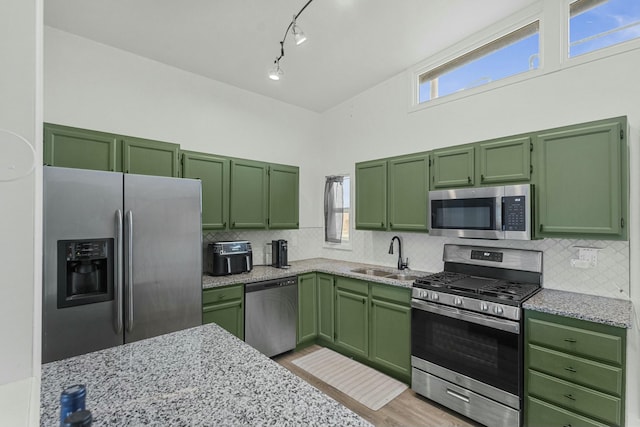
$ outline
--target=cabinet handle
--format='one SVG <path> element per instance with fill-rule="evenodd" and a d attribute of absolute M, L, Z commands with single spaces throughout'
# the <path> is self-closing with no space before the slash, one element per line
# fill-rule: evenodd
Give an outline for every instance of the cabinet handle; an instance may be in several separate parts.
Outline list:
<path fill-rule="evenodd" d="M 574 398 L 576 397 L 574 397 L 570 394 L 564 394 L 564 397 L 573 401 L 577 400 Z"/>
<path fill-rule="evenodd" d="M 482 173 L 481 175 L 481 181 L 484 181 L 485 179 L 484 175 Z"/>
<path fill-rule="evenodd" d="M 232 228 L 233 226 L 235 229 L 236 222 L 233 222 L 232 224 Z"/>
<path fill-rule="evenodd" d="M 468 184 L 471 184 L 471 179 L 469 175 L 468 178 Z"/>
<path fill-rule="evenodd" d="M 572 425 L 570 424 L 567 424 L 563 425 L 563 427 L 572 427 Z"/>
<path fill-rule="evenodd" d="M 384 222 L 381 222 L 381 227 L 384 227 Z"/>
<path fill-rule="evenodd" d="M 362 302 L 364 304 L 366 304 L 366 300 L 363 299 Z"/>
<path fill-rule="evenodd" d="M 223 222 L 223 228 L 226 228 L 227 224 L 226 222 L 227 221 Z"/>
<path fill-rule="evenodd" d="M 563 340 L 568 343 L 575 343 L 578 341 L 572 338 L 568 338 Z"/>
<path fill-rule="evenodd" d="M 539 227 L 539 231 L 542 232 L 543 230 L 543 224 L 540 224 Z"/>
<path fill-rule="evenodd" d="M 565 367 L 564 369 L 567 371 L 574 373 L 578 372 L 577 371 L 575 368 L 571 367 Z"/>
<path fill-rule="evenodd" d="M 389 226 L 392 227 L 393 227 L 393 223 L 390 223 Z"/>

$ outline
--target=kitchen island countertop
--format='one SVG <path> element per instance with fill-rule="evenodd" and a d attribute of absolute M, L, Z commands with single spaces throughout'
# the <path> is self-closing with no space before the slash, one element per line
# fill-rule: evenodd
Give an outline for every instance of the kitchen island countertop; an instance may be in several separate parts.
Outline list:
<path fill-rule="evenodd" d="M 236 338 L 215 324 L 210 324 L 42 365 L 41 408 L 41 426 L 59 426 L 59 397 L 63 388 L 75 384 L 85 384 L 87 388 L 86 406 L 93 414 L 95 426 L 157 425 L 168 426 L 247 425 L 320 425 L 369 426 L 368 422 L 278 364 Z"/>
<path fill-rule="evenodd" d="M 391 273 L 401 273 L 414 276 L 424 276 L 432 273 L 422 271 L 406 270 L 400 271 L 394 268 L 375 265 L 321 258 L 315 258 L 299 261 L 292 261 L 289 268 L 284 269 L 261 265 L 255 265 L 251 271 L 247 273 L 223 276 L 217 276 L 203 275 L 203 289 L 207 289 L 229 285 L 254 282 L 298 275 L 311 272 L 317 272 L 338 275 L 357 279 L 409 288 L 413 285 L 413 279 L 405 280 L 394 279 L 358 273 L 351 271 L 359 268 L 367 268 L 387 271 Z"/>

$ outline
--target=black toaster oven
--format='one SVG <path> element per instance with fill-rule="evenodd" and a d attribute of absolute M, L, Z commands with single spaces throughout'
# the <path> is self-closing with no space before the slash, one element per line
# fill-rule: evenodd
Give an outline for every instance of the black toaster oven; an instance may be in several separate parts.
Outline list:
<path fill-rule="evenodd" d="M 207 246 L 205 265 L 207 274 L 217 276 L 242 273 L 251 271 L 253 266 L 253 261 L 251 243 L 248 241 L 221 241 L 212 243 Z"/>

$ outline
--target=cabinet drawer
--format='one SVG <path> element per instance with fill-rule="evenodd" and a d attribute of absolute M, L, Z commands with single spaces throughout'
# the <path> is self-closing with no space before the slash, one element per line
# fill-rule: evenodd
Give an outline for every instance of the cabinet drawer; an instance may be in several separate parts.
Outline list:
<path fill-rule="evenodd" d="M 584 329 L 567 326 L 536 319 L 530 319 L 528 323 L 528 341 L 550 347 L 570 353 L 590 358 L 621 365 L 623 358 L 623 351 L 622 338 L 620 337 Z"/>
<path fill-rule="evenodd" d="M 364 295 L 368 295 L 368 282 L 360 280 L 342 277 L 336 277 L 336 288 Z"/>
<path fill-rule="evenodd" d="M 528 344 L 528 367 L 575 383 L 603 391 L 621 397 L 623 380 L 623 370 L 619 368 L 592 361 L 564 353 L 540 347 L 532 344 Z"/>
<path fill-rule="evenodd" d="M 620 425 L 621 419 L 621 399 L 562 380 L 532 370 L 528 370 L 528 392 L 532 395 L 538 396 L 557 405 L 588 416 L 600 419 L 612 425 Z"/>
<path fill-rule="evenodd" d="M 208 289 L 203 291 L 203 305 L 205 305 L 228 300 L 241 299 L 243 296 L 244 291 L 242 285 L 233 285 L 235 286 L 221 287 L 223 288 Z"/>
<path fill-rule="evenodd" d="M 577 427 L 606 427 L 606 425 L 555 406 L 531 397 L 527 397 L 527 408 L 525 416 L 525 423 L 527 427 L 564 427 L 568 426 Z"/>
<path fill-rule="evenodd" d="M 406 306 L 410 306 L 411 294 L 411 289 L 391 285 L 377 284 L 372 284 L 371 289 L 371 296 L 376 299 L 385 300 L 398 303 Z"/>

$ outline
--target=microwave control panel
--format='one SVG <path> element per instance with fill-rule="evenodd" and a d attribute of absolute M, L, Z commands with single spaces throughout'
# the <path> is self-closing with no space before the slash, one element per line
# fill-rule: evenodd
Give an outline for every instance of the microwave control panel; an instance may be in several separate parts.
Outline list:
<path fill-rule="evenodd" d="M 526 231 L 526 196 L 505 196 L 503 199 L 503 213 L 504 211 L 503 222 L 505 231 Z"/>

